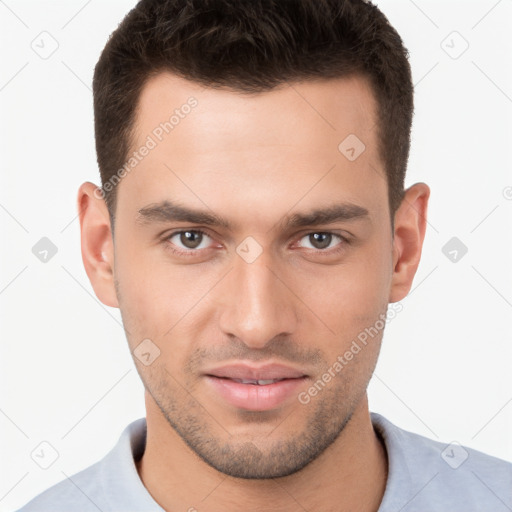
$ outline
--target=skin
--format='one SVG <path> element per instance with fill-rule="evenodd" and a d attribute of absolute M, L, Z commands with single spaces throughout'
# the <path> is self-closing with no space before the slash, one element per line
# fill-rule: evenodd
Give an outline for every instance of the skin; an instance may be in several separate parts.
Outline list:
<path fill-rule="evenodd" d="M 78 194 L 83 262 L 97 297 L 108 306 L 120 308 L 131 352 L 147 337 L 160 349 L 160 355 L 148 366 L 133 358 L 146 389 L 147 441 L 144 457 L 136 464 L 139 475 L 154 499 L 166 510 L 250 511 L 345 510 L 377 511 L 387 479 L 387 454 L 371 425 L 366 390 L 379 354 L 383 329 L 305 405 L 295 395 L 271 411 L 249 411 L 229 405 L 209 387 L 202 373 L 212 366 L 239 361 L 285 363 L 311 376 L 298 391 L 306 391 L 347 351 L 359 333 L 374 325 L 390 304 L 406 297 L 419 263 L 425 232 L 429 186 L 418 182 L 407 189 L 392 230 L 385 173 L 377 147 L 375 99 L 366 81 L 359 77 L 288 84 L 269 92 L 247 95 L 232 91 L 205 88 L 164 72 L 148 81 L 141 93 L 133 149 L 139 148 L 153 130 L 192 95 L 199 104 L 119 183 L 114 237 L 105 201 L 95 196 L 96 184 L 83 183 Z M 231 223 L 231 229 L 182 221 L 138 222 L 138 210 L 166 200 L 222 217 Z M 368 217 L 286 229 L 285 218 L 342 202 L 352 203 L 368 209 Z M 367 148 L 355 161 L 349 161 L 337 148 L 348 134 L 356 134 Z M 235 249 L 249 236 L 255 239 L 263 252 L 250 264 Z M 206 231 L 197 250 L 178 234 L 165 243 L 164 238 L 181 229 Z M 323 246 L 309 236 L 315 233 L 334 233 Z M 188 256 L 172 253 L 172 248 L 188 251 Z"/>

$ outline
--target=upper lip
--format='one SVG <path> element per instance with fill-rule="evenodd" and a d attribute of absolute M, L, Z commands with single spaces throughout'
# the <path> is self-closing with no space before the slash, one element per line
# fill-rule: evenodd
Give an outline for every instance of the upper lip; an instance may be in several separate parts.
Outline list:
<path fill-rule="evenodd" d="M 268 364 L 257 366 L 238 363 L 240 364 L 230 364 L 217 367 L 205 372 L 206 375 L 233 379 L 256 380 L 267 380 L 299 378 L 307 376 L 302 370 L 294 368 L 281 364 Z"/>

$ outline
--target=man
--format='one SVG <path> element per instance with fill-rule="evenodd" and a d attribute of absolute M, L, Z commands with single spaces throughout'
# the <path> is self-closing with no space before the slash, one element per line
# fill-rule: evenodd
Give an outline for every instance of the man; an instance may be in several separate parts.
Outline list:
<path fill-rule="evenodd" d="M 512 506 L 512 464 L 467 448 L 452 447 L 403 430 L 369 409 L 366 390 L 379 354 L 387 308 L 407 296 L 420 260 L 430 189 L 419 182 L 404 190 L 413 108 L 413 90 L 407 53 L 399 36 L 376 6 L 361 0 L 142 0 L 126 17 L 108 41 L 94 72 L 95 133 L 102 188 L 84 182 L 78 193 L 83 263 L 96 295 L 106 305 L 120 308 L 130 350 L 145 388 L 146 416 L 129 425 L 112 451 L 99 462 L 44 492 L 20 510 L 188 511 L 345 511 L 510 510 Z M 368 338 L 360 335 L 370 329 L 379 334 Z"/>

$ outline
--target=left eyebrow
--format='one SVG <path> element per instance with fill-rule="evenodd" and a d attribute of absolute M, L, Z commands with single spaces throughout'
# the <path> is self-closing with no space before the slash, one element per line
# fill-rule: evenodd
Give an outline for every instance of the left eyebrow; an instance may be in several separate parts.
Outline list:
<path fill-rule="evenodd" d="M 316 209 L 308 213 L 300 214 L 297 213 L 285 218 L 280 224 L 285 228 L 294 228 L 308 226 L 314 226 L 343 221 L 365 220 L 370 221 L 369 211 L 365 207 L 350 203 L 343 203 L 330 206 L 326 208 Z"/>

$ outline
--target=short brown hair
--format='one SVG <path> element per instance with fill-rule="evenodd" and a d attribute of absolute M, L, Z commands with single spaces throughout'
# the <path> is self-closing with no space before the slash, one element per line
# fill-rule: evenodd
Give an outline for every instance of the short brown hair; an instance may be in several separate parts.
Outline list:
<path fill-rule="evenodd" d="M 136 107 L 143 86 L 149 78 L 162 71 L 169 71 L 181 77 L 208 87 L 221 87 L 245 93 L 265 92 L 283 83 L 302 80 L 338 78 L 358 74 L 369 79 L 378 104 L 378 149 L 385 167 L 388 185 L 388 198 L 392 221 L 404 195 L 404 181 L 409 153 L 413 108 L 413 85 L 407 51 L 400 37 L 381 11 L 369 1 L 361 0 L 140 0 L 111 35 L 95 68 L 93 84 L 96 147 L 103 194 L 113 223 L 115 217 L 116 187 L 105 190 L 104 186 L 125 163 L 133 142 Z"/>

